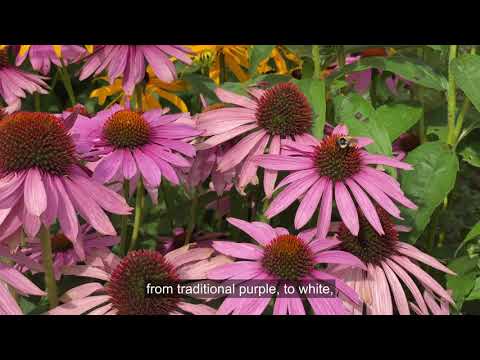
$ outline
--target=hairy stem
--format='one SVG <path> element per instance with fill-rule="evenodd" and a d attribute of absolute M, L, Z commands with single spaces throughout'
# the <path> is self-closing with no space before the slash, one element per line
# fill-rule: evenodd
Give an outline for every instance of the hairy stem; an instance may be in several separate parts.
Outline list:
<path fill-rule="evenodd" d="M 449 61 L 448 84 L 447 100 L 448 102 L 448 130 L 447 143 L 452 146 L 454 142 L 455 130 L 456 106 L 456 85 L 455 80 L 453 74 L 450 70 L 450 65 L 457 55 L 457 45 L 450 45 L 449 54 Z"/>
<path fill-rule="evenodd" d="M 128 245 L 128 221 L 129 215 L 125 215 L 121 217 L 121 235 L 120 252 L 122 256 L 126 254 L 127 249 Z M 128 204 L 129 194 L 129 182 L 128 180 L 124 180 L 123 185 L 123 194 Z"/>
<path fill-rule="evenodd" d="M 198 193 L 196 189 L 192 189 L 192 201 L 190 209 L 190 215 L 187 227 L 187 231 L 185 239 L 185 244 L 189 244 L 191 240 L 196 221 L 197 212 L 198 204 Z"/>
<path fill-rule="evenodd" d="M 131 241 L 130 245 L 129 250 L 134 250 L 137 246 L 142 219 L 144 200 L 144 188 L 142 179 L 139 179 L 137 184 L 136 197 L 135 213 L 134 224 Z"/>
<path fill-rule="evenodd" d="M 48 228 L 43 225 L 40 234 L 41 247 L 42 255 L 42 263 L 44 267 L 45 282 L 47 291 L 47 296 L 50 308 L 58 307 L 58 301 L 57 288 L 56 281 L 54 276 L 53 263 L 52 246 L 50 237 L 50 233 Z"/>

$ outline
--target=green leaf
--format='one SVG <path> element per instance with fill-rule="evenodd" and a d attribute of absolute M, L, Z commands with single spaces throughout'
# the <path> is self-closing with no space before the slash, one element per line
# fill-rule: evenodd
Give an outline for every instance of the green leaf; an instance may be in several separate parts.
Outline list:
<path fill-rule="evenodd" d="M 471 165 L 476 167 L 480 167 L 480 142 L 476 141 L 477 142 L 462 143 L 462 147 L 459 152 L 459 154 L 465 162 L 469 163 Z"/>
<path fill-rule="evenodd" d="M 420 120 L 423 115 L 423 110 L 421 106 L 412 104 L 400 103 L 389 105 L 383 105 L 376 110 L 377 116 L 377 120 L 384 125 L 385 129 L 388 131 L 389 137 L 392 141 L 398 138 L 399 136 L 407 131 Z"/>
<path fill-rule="evenodd" d="M 379 117 L 375 110 L 369 102 L 359 95 L 355 93 L 347 95 L 337 95 L 334 99 L 336 123 L 345 123 L 349 129 L 349 133 L 354 136 L 365 136 L 373 139 L 374 143 L 366 147 L 370 152 L 390 155 L 392 154 L 391 143 L 389 135 L 383 124 L 379 121 Z"/>
<path fill-rule="evenodd" d="M 438 73 L 430 66 L 418 59 L 406 57 L 401 55 L 397 55 L 390 57 L 370 57 L 364 58 L 352 64 L 345 66 L 344 71 L 347 72 L 354 72 L 361 71 L 372 68 L 376 68 L 380 70 L 387 71 L 397 74 L 405 79 L 426 87 L 435 89 L 439 91 L 443 91 L 447 89 L 448 85 L 447 79 L 443 75 Z M 342 70 L 336 76 L 342 76 Z"/>
<path fill-rule="evenodd" d="M 323 137 L 323 133 L 326 117 L 325 81 L 317 79 L 305 79 L 299 80 L 293 79 L 292 82 L 298 85 L 301 90 L 307 98 L 309 102 L 312 107 L 314 114 L 314 119 L 312 131 L 314 136 L 320 139 Z"/>
<path fill-rule="evenodd" d="M 400 180 L 401 186 L 404 191 L 406 196 L 418 206 L 418 210 L 406 209 L 404 215 L 407 225 L 411 226 L 414 230 L 406 235 L 409 242 L 414 243 L 423 232 L 428 224 L 433 213 L 453 188 L 455 184 L 457 173 L 459 169 L 459 163 L 456 154 L 444 143 L 438 141 L 423 144 L 408 154 L 405 161 L 413 166 L 415 170 L 409 171 L 402 171 Z"/>
<path fill-rule="evenodd" d="M 250 64 L 249 71 L 250 75 L 254 75 L 256 73 L 258 66 L 262 60 L 268 58 L 275 46 L 276 45 L 253 45 L 250 47 L 249 54 Z"/>
<path fill-rule="evenodd" d="M 457 249 L 455 253 L 455 257 L 456 256 L 460 249 L 466 245 L 466 244 L 472 240 L 473 240 L 478 237 L 480 237 L 480 221 L 478 222 L 477 222 L 469 232 L 465 238 Z"/>
<path fill-rule="evenodd" d="M 479 274 L 478 262 L 478 258 L 471 258 L 467 256 L 463 256 L 452 261 L 447 266 L 458 275 L 454 276 L 450 275 L 446 275 L 447 283 L 447 288 L 453 290 L 453 299 L 460 310 L 466 298 L 471 292 L 475 285 L 476 280 Z"/>
<path fill-rule="evenodd" d="M 465 300 L 469 301 L 480 300 L 480 277 L 477 277 L 474 286 L 472 290 L 468 296 Z"/>
<path fill-rule="evenodd" d="M 459 57 L 452 61 L 450 65 L 450 69 L 452 72 L 458 85 L 470 100 L 478 111 L 480 111 L 480 56 L 471 54 L 467 54 Z"/>

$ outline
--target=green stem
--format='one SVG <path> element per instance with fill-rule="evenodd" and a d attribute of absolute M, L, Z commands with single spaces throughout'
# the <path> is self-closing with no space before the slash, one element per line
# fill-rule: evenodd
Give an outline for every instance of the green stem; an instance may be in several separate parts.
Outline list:
<path fill-rule="evenodd" d="M 320 79 L 321 77 L 321 67 L 320 50 L 320 46 L 318 45 L 313 45 L 312 48 L 312 57 L 314 65 L 314 69 L 313 78 L 316 79 Z"/>
<path fill-rule="evenodd" d="M 461 111 L 457 118 L 455 129 L 455 131 L 453 141 L 454 144 L 457 144 L 458 142 L 459 137 L 463 127 L 464 119 L 470 108 L 471 104 L 469 98 L 465 96 L 464 102 L 463 102 Z M 476 48 L 472 47 L 470 51 L 470 54 L 474 55 L 476 52 Z"/>
<path fill-rule="evenodd" d="M 60 59 L 62 64 L 61 71 L 62 79 L 69 98 L 70 102 L 72 106 L 75 106 L 77 102 L 75 97 L 73 88 L 71 82 L 70 74 L 69 74 L 68 70 L 63 61 L 63 59 Z"/>
<path fill-rule="evenodd" d="M 38 93 L 34 93 L 34 101 L 35 111 L 40 113 L 41 109 L 40 94 Z"/>
<path fill-rule="evenodd" d="M 337 63 L 340 70 L 342 70 L 345 65 L 345 57 L 344 46 L 342 45 L 337 45 L 336 47 L 336 51 Z"/>
<path fill-rule="evenodd" d="M 417 85 L 413 88 L 417 88 L 416 97 L 419 102 L 420 102 L 422 111 L 422 115 L 419 121 L 418 128 L 418 135 L 420 143 L 421 144 L 425 143 L 426 141 L 425 117 L 425 112 L 424 91 L 422 87 L 423 86 Z M 426 56 L 427 56 L 426 52 L 424 48 L 419 48 L 417 51 L 420 58 L 426 61 Z"/>
<path fill-rule="evenodd" d="M 144 194 L 144 190 L 143 183 L 141 179 L 139 179 L 137 184 L 136 197 L 135 215 L 134 222 L 134 226 L 130 245 L 129 250 L 133 250 L 136 248 L 139 237 L 139 233 L 140 231 L 143 208 L 144 200 L 143 202 Z"/>
<path fill-rule="evenodd" d="M 165 182 L 163 181 L 162 180 L 160 189 L 163 195 L 163 196 L 165 203 L 167 217 L 168 217 L 171 229 L 172 231 L 174 228 L 174 217 L 171 216 L 170 211 L 173 211 L 174 208 L 171 205 L 168 198 L 167 193 L 165 186 Z"/>
<path fill-rule="evenodd" d="M 42 262 L 44 267 L 45 281 L 47 292 L 47 296 L 50 307 L 51 308 L 58 306 L 58 302 L 57 287 L 54 275 L 53 264 L 52 246 L 51 243 L 49 230 L 47 227 L 43 226 L 41 230 L 40 236 L 42 255 Z"/>
<path fill-rule="evenodd" d="M 185 239 L 185 245 L 190 243 L 192 237 L 193 231 L 195 227 L 197 211 L 198 203 L 198 193 L 196 189 L 192 189 L 192 201 L 190 209 L 190 215 L 187 227 L 187 231 Z"/>
<path fill-rule="evenodd" d="M 379 103 L 377 95 L 377 84 L 379 75 L 379 71 L 377 69 L 373 68 L 372 67 L 371 73 L 371 77 L 370 94 L 370 98 L 372 106 L 375 108 L 379 105 Z"/>
<path fill-rule="evenodd" d="M 222 51 L 219 55 L 219 82 L 221 86 L 224 82 L 225 82 L 226 78 L 225 57 Z"/>
<path fill-rule="evenodd" d="M 129 215 L 125 215 L 121 217 L 121 235 L 120 252 L 122 256 L 126 254 L 127 249 L 128 245 L 128 221 Z M 129 182 L 128 180 L 124 180 L 123 185 L 123 194 L 128 204 L 129 194 Z"/>
<path fill-rule="evenodd" d="M 141 85 L 138 85 L 135 90 L 136 94 L 136 107 L 137 111 L 141 111 L 143 110 L 142 93 L 143 92 L 142 87 Z"/>
<path fill-rule="evenodd" d="M 448 88 L 447 96 L 448 104 L 448 130 L 447 143 L 452 146 L 454 142 L 455 129 L 456 107 L 456 87 L 455 80 L 453 74 L 450 70 L 450 65 L 457 55 L 457 45 L 450 45 L 449 56 Z"/>
<path fill-rule="evenodd" d="M 265 213 L 268 208 L 270 204 L 271 199 L 265 198 L 262 203 L 262 208 L 259 215 L 258 216 L 258 221 L 263 222 L 268 224 L 270 221 L 270 219 L 265 216 Z"/>

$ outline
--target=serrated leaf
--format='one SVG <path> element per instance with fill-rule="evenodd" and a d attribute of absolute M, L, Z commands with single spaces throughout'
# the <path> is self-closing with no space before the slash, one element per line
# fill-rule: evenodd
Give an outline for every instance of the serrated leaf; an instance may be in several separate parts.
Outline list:
<path fill-rule="evenodd" d="M 458 159 L 455 153 L 444 143 L 437 141 L 423 144 L 409 153 L 405 161 L 413 166 L 415 170 L 402 172 L 400 180 L 401 186 L 404 191 L 406 196 L 418 206 L 417 210 L 406 209 L 404 215 L 407 224 L 414 229 L 406 236 L 409 242 L 415 243 L 427 226 L 434 211 L 441 204 L 445 198 L 454 187 L 459 166 Z"/>

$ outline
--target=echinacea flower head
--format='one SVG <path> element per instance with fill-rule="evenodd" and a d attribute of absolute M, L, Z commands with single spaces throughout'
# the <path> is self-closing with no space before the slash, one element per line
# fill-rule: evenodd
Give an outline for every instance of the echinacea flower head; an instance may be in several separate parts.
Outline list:
<path fill-rule="evenodd" d="M 9 113 L 20 110 L 21 104 L 21 99 L 26 97 L 26 93 L 32 94 L 36 92 L 43 94 L 47 94 L 48 85 L 44 81 L 45 77 L 26 72 L 9 63 L 8 53 L 9 47 L 0 48 L 0 97 L 6 102 L 7 106 L 4 110 Z"/>
<path fill-rule="evenodd" d="M 95 125 L 94 129 L 84 133 L 81 137 L 83 142 L 90 141 L 92 146 L 90 152 L 84 155 L 89 156 L 101 155 L 101 159 L 95 168 L 93 176 L 98 182 L 105 183 L 112 181 L 135 180 L 141 176 L 147 189 L 155 189 L 159 187 L 162 176 L 175 185 L 179 185 L 179 178 L 176 171 L 180 168 L 187 168 L 192 164 L 184 157 L 191 158 L 195 157 L 195 148 L 188 142 L 201 132 L 190 126 L 190 117 L 188 113 L 181 113 L 164 115 L 169 109 L 158 109 L 145 112 L 139 112 L 124 108 L 119 105 L 115 105 L 108 109 L 100 112 L 91 120 Z"/>
<path fill-rule="evenodd" d="M 47 113 L 27 112 L 17 112 L 3 118 L 0 123 L 0 240 L 5 239 L 22 227 L 28 237 L 35 238 L 42 224 L 48 227 L 58 220 L 63 233 L 73 244 L 79 256 L 84 258 L 84 249 L 77 240 L 80 227 L 77 212 L 79 212 L 82 218 L 100 233 L 104 235 L 116 235 L 116 231 L 104 211 L 125 215 L 130 213 L 131 209 L 123 198 L 116 193 L 91 179 L 86 171 L 80 166 L 75 151 L 75 145 L 68 129 L 74 124 L 71 117 L 65 119 Z"/>
<path fill-rule="evenodd" d="M 70 64 L 78 60 L 87 53 L 86 49 L 80 46 L 74 45 L 21 45 L 16 60 L 16 65 L 19 66 L 26 60 L 28 56 L 33 69 L 44 75 L 48 75 L 50 71 L 52 63 L 57 66 L 61 66 Z"/>
<path fill-rule="evenodd" d="M 23 315 L 23 313 L 17 302 L 10 292 L 8 286 L 12 287 L 16 291 L 20 294 L 25 296 L 29 295 L 40 296 L 44 296 L 46 293 L 39 288 L 30 280 L 12 266 L 7 265 L 0 263 L 0 315 Z"/>
<path fill-rule="evenodd" d="M 207 305 L 192 303 L 190 299 L 177 296 L 173 297 L 163 296 L 146 296 L 146 284 L 152 282 L 173 283 L 184 280 L 205 280 L 206 272 L 215 267 L 232 261 L 228 257 L 214 254 L 214 250 L 210 248 L 197 248 L 187 245 L 163 255 L 159 252 L 151 250 L 139 250 L 129 252 L 125 258 L 121 259 L 112 254 L 110 258 L 85 266 L 79 265 L 70 267 L 70 272 L 104 281 L 107 283 L 93 282 L 78 286 L 66 292 L 59 300 L 65 303 L 47 312 L 52 315 L 71 315 L 87 313 L 91 315 L 154 315 L 181 314 L 188 313 L 198 315 L 215 315 L 215 310 Z"/>
<path fill-rule="evenodd" d="M 190 168 L 188 170 L 184 177 L 185 179 L 185 184 L 192 189 L 202 183 L 210 177 L 211 177 L 210 187 L 220 196 L 232 187 L 238 169 L 236 167 L 224 172 L 219 171 L 217 167 L 222 158 L 234 144 L 233 141 L 229 141 L 204 150 L 198 150 Z M 202 113 L 203 113 L 223 108 L 226 106 L 221 103 L 216 103 L 209 105 L 204 97 L 200 94 L 200 98 L 202 105 Z M 193 121 L 198 121 L 199 113 L 193 117 Z"/>
<path fill-rule="evenodd" d="M 296 235 L 290 234 L 285 228 L 273 228 L 266 223 L 256 222 L 250 223 L 236 218 L 228 218 L 229 223 L 248 234 L 258 244 L 244 243 L 237 243 L 229 241 L 213 241 L 212 246 L 217 252 L 240 260 L 233 263 L 219 266 L 208 272 L 208 279 L 215 280 L 265 281 L 274 286 L 297 281 L 322 281 L 327 280 L 334 281 L 337 290 L 356 303 L 360 302 L 355 292 L 340 279 L 316 268 L 316 264 L 339 264 L 364 267 L 356 257 L 346 252 L 335 250 L 330 250 L 339 244 L 338 240 L 334 238 L 320 239 L 315 236 L 315 231 L 307 231 Z M 223 302 L 216 314 L 253 315 L 259 315 L 263 313 L 273 296 L 249 298 L 228 296 Z M 347 311 L 339 297 L 323 298 L 307 295 L 305 295 L 314 313 L 318 315 L 327 314 L 346 314 Z M 294 297 L 276 297 L 274 307 L 273 314 L 284 315 L 302 315 L 306 313 L 303 301 L 304 296 L 296 292 Z M 283 287 L 279 285 L 280 292 Z"/>
<path fill-rule="evenodd" d="M 274 199 L 265 213 L 268 218 L 272 218 L 284 210 L 296 200 L 301 199 L 295 218 L 295 227 L 298 229 L 304 226 L 312 217 L 316 209 L 319 208 L 317 227 L 319 237 L 324 238 L 328 232 L 331 220 L 333 201 L 335 200 L 342 221 L 353 235 L 358 235 L 360 227 L 356 204 L 378 234 L 385 234 L 372 199 L 393 216 L 400 218 L 400 211 L 391 199 L 406 207 L 415 209 L 416 205 L 406 198 L 397 181 L 384 172 L 369 165 L 383 165 L 410 171 L 413 166 L 384 155 L 370 154 L 363 148 L 374 141 L 368 138 L 350 137 L 346 125 L 339 125 L 321 141 L 309 136 L 304 143 L 284 141 L 282 145 L 283 155 L 261 155 L 256 157 L 254 161 L 265 169 L 274 171 L 285 170 L 291 173 L 278 184 L 277 189 L 284 187 Z"/>
<path fill-rule="evenodd" d="M 216 90 L 217 97 L 225 103 L 236 105 L 202 113 L 198 117 L 198 128 L 205 131 L 202 135 L 208 137 L 204 142 L 197 145 L 197 149 L 208 149 L 233 139 L 238 141 L 222 158 L 218 165 L 218 170 L 223 173 L 241 165 L 238 177 L 238 188 L 243 189 L 256 175 L 258 166 L 255 162 L 251 161 L 253 157 L 265 153 L 280 155 L 281 141 L 285 139 L 300 141 L 307 137 L 312 126 L 313 116 L 312 109 L 306 97 L 294 83 L 282 83 L 265 90 L 254 88 L 249 89 L 250 97 L 238 95 L 220 88 Z M 264 173 L 264 189 L 267 197 L 271 197 L 277 176 L 277 170 L 269 170 Z"/>
<path fill-rule="evenodd" d="M 360 230 L 357 236 L 352 235 L 343 223 L 338 230 L 338 237 L 341 242 L 339 248 L 356 256 L 365 264 L 367 271 L 345 266 L 335 266 L 329 267 L 330 271 L 343 279 L 360 295 L 366 306 L 366 313 L 375 315 L 379 314 L 390 315 L 394 313 L 394 309 L 401 315 L 410 315 L 410 308 L 406 288 L 414 299 L 413 304 L 423 313 L 428 314 L 426 299 L 421 293 L 419 288 L 423 288 L 433 293 L 444 301 L 454 304 L 450 294 L 435 280 L 426 272 L 415 263 L 418 262 L 451 275 L 455 275 L 452 271 L 431 256 L 419 250 L 413 245 L 399 241 L 398 232 L 407 230 L 405 228 L 394 224 L 390 215 L 380 208 L 376 208 L 385 234 L 380 235 L 367 220 L 364 215 L 360 214 Z M 350 310 L 354 314 L 363 314 L 363 307 L 351 304 Z"/>
<path fill-rule="evenodd" d="M 53 269 L 56 280 L 60 279 L 64 268 L 74 265 L 83 261 L 74 250 L 72 242 L 61 232 L 51 236 Z M 81 243 L 85 252 L 86 259 L 95 255 L 101 257 L 110 253 L 108 248 L 119 243 L 119 237 L 115 236 L 104 236 L 95 232 L 91 226 L 82 224 L 77 241 Z M 35 238 L 29 240 L 25 246 L 20 249 L 21 253 L 42 265 L 42 253 L 40 243 L 40 239 Z M 19 266 L 20 271 L 37 271 L 36 269 L 32 269 L 27 266 Z"/>
<path fill-rule="evenodd" d="M 84 80 L 93 74 L 98 76 L 103 70 L 107 69 L 107 73 L 110 83 L 113 83 L 115 79 L 121 76 L 123 79 L 123 86 L 125 91 L 128 96 L 132 96 L 135 86 L 144 79 L 146 71 L 146 63 L 150 64 L 159 80 L 169 83 L 177 79 L 175 67 L 170 57 L 174 57 L 179 60 L 187 64 L 191 64 L 192 60 L 189 56 L 190 50 L 179 45 L 100 45 L 94 47 L 94 52 L 86 58 L 85 64 L 80 73 L 80 80 Z"/>

